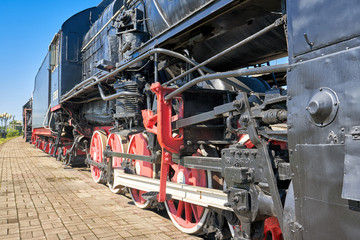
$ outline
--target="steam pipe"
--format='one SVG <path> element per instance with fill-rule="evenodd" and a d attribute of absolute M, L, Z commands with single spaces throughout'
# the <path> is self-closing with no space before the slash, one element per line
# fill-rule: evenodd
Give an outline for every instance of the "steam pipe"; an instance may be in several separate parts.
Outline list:
<path fill-rule="evenodd" d="M 169 84 L 174 82 L 179 79 L 182 78 L 192 72 L 206 65 L 220 57 L 246 44 L 260 36 L 270 31 L 280 25 L 284 23 L 284 17 L 277 19 L 275 22 L 261 30 L 230 47 L 217 54 L 201 63 L 188 70 L 174 78 L 167 82 L 161 85 L 165 86 L 169 85 Z"/>
<path fill-rule="evenodd" d="M 128 96 L 133 97 L 142 98 L 143 96 L 138 93 L 131 92 L 125 91 L 116 93 L 112 95 L 106 96 L 105 95 L 102 88 L 101 84 L 99 82 L 98 87 L 101 97 L 104 101 L 108 101 L 119 97 L 125 97 L 123 96 L 130 97 Z"/>
<path fill-rule="evenodd" d="M 287 70 L 288 64 L 279 64 L 281 65 L 267 66 L 257 68 L 245 69 L 240 69 L 232 71 L 216 73 L 198 77 L 187 83 L 181 87 L 172 92 L 165 97 L 165 100 L 168 100 L 181 93 L 195 85 L 201 82 L 214 79 L 222 79 L 232 77 L 236 77 L 250 75 L 269 73 L 283 72 Z"/>
<path fill-rule="evenodd" d="M 126 69 L 136 63 L 149 57 L 153 54 L 158 53 L 174 57 L 194 65 L 197 63 L 184 56 L 176 52 L 170 50 L 159 48 L 155 48 L 144 54 L 132 60 L 113 71 L 99 78 L 100 77 L 93 76 L 83 81 L 75 86 L 61 98 L 61 103 L 62 103 L 76 95 L 93 86 L 105 80 L 110 77 L 115 75 L 120 72 Z M 213 72 L 213 71 L 205 67 L 201 68 L 206 72 Z"/>

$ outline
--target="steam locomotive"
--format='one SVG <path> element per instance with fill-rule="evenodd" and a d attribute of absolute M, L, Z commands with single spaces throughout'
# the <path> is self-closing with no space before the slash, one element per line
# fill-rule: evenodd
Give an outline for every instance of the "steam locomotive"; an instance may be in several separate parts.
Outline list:
<path fill-rule="evenodd" d="M 107 184 L 113 193 L 129 192 L 135 204 L 141 208 L 165 207 L 174 225 L 182 231 L 191 234 L 213 234 L 217 238 L 252 239 L 353 239 L 360 234 L 360 191 L 359 184 L 360 160 L 359 153 L 360 125 L 357 114 L 360 97 L 358 80 L 360 56 L 359 43 L 360 28 L 357 23 L 360 13 L 360 5 L 354 0 L 343 2 L 335 1 L 227 0 L 104 0 L 98 6 L 79 12 L 66 21 L 50 43 L 47 55 L 36 76 L 32 99 L 24 106 L 24 120 L 27 124 L 26 138 L 37 147 L 69 165 L 85 163 L 90 167 L 93 179 L 97 183 Z"/>

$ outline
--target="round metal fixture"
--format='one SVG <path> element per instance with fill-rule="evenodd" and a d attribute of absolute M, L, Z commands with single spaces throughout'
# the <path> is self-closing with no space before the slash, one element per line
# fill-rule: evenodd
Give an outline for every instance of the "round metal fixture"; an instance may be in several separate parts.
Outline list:
<path fill-rule="evenodd" d="M 320 88 L 318 92 L 312 97 L 308 104 L 306 108 L 308 112 L 308 118 L 314 125 L 319 126 L 325 126 L 331 123 L 334 119 L 337 113 L 339 106 L 339 102 L 338 98 L 336 94 L 332 89 L 328 88 Z"/>

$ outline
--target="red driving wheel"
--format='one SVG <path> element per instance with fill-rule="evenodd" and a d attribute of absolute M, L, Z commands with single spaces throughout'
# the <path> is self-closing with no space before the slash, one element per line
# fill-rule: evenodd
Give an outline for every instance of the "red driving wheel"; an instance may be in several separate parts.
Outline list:
<path fill-rule="evenodd" d="M 103 161 L 103 150 L 104 150 L 106 146 L 106 142 L 107 138 L 105 133 L 101 131 L 95 131 L 92 136 L 90 147 L 90 151 L 91 159 L 94 161 L 99 163 Z M 91 166 L 91 172 L 93 179 L 96 183 L 103 183 L 103 174 L 101 170 L 97 167 L 93 166 Z"/>
<path fill-rule="evenodd" d="M 114 152 L 118 152 L 122 153 L 124 152 L 123 149 L 122 139 L 120 135 L 116 133 L 111 133 L 113 134 L 110 134 L 107 141 L 107 145 L 109 145 L 110 149 Z M 113 157 L 112 164 L 113 169 L 116 168 L 121 167 L 121 162 L 122 164 L 123 159 L 119 157 Z M 117 193 L 121 192 L 121 188 L 114 188 L 114 184 L 113 186 L 114 180 L 114 175 L 112 175 L 112 179 L 108 182 L 109 189 L 114 193 Z"/>
<path fill-rule="evenodd" d="M 150 150 L 147 148 L 148 144 L 147 140 L 143 134 L 136 134 L 131 137 L 128 148 L 128 153 L 131 154 L 150 156 L 151 154 Z M 131 159 L 131 163 L 135 170 L 135 174 L 142 176 L 153 178 L 154 174 L 153 169 L 153 164 L 149 162 Z M 136 189 L 130 188 L 129 191 L 132 198 L 137 207 L 144 208 L 150 208 L 150 201 L 145 200 L 141 195 L 146 192 Z"/>
<path fill-rule="evenodd" d="M 167 211 L 171 219 L 175 226 L 183 232 L 190 234 L 203 234 L 202 230 L 209 210 L 204 207 L 178 200 L 167 200 L 165 204 Z M 207 180 L 207 175 L 205 170 L 191 169 L 172 163 L 170 166 L 170 181 L 190 185 L 204 187 L 209 187 Z"/>

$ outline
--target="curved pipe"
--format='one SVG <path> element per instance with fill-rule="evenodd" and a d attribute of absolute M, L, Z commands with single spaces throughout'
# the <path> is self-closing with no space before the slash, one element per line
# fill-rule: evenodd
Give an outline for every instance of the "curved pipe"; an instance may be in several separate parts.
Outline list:
<path fill-rule="evenodd" d="M 137 58 L 130 61 L 113 71 L 101 77 L 93 76 L 87 79 L 76 85 L 68 92 L 61 98 L 61 103 L 62 103 L 80 93 L 91 87 L 128 68 L 134 64 L 149 57 L 154 54 L 158 53 L 177 58 L 183 61 L 193 65 L 197 65 L 198 63 L 184 56 L 179 53 L 169 50 L 160 48 L 155 48 L 146 53 L 145 53 Z M 244 84 L 239 81 L 235 83 L 230 79 L 226 79 L 222 81 L 224 81 L 230 85 L 242 90 L 249 91 L 249 88 Z M 201 67 L 202 70 L 208 73 L 214 73 L 214 71 L 206 67 Z"/>
<path fill-rule="evenodd" d="M 165 97 L 165 100 L 168 100 L 181 93 L 195 85 L 201 82 L 214 79 L 222 79 L 231 77 L 235 77 L 260 74 L 269 73 L 283 72 L 287 70 L 288 64 L 279 64 L 281 65 L 267 66 L 257 68 L 245 69 L 240 69 L 232 71 L 218 73 L 210 74 L 196 78 L 177 89 L 169 94 Z"/>
<path fill-rule="evenodd" d="M 106 96 L 105 95 L 102 88 L 101 84 L 99 82 L 98 87 L 101 97 L 104 101 L 108 101 L 119 97 L 125 97 L 123 96 L 130 97 L 128 96 L 132 97 L 143 98 L 143 96 L 141 94 L 132 92 L 125 91 L 116 93 L 112 95 Z"/>
<path fill-rule="evenodd" d="M 220 57 L 244 45 L 270 31 L 275 28 L 284 23 L 284 19 L 282 18 L 278 18 L 280 19 L 275 20 L 275 22 L 261 30 L 230 47 L 217 54 L 197 65 L 181 74 L 167 82 L 162 85 L 165 86 L 181 78 L 182 78 L 192 72 L 206 65 Z"/>

